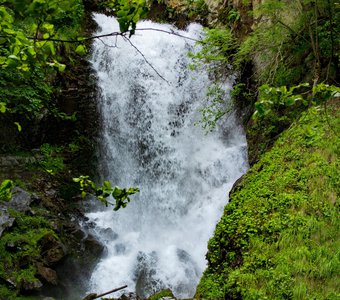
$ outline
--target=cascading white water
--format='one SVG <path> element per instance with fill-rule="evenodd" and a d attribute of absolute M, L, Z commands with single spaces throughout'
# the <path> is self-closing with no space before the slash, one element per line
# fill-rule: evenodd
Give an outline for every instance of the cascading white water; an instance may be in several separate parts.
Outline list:
<path fill-rule="evenodd" d="M 205 97 L 210 81 L 206 72 L 190 71 L 187 66 L 190 62 L 186 54 L 194 48 L 194 42 L 177 36 L 155 31 L 137 31 L 131 40 L 150 63 L 168 82 L 159 77 L 137 50 L 121 37 L 96 40 L 93 46 L 92 64 L 97 73 L 101 94 L 98 100 L 103 120 L 103 128 L 101 144 L 101 172 L 104 178 L 119 186 L 139 186 L 141 191 L 125 209 L 115 212 L 110 209 L 89 213 L 88 217 L 96 223 L 99 237 L 107 247 L 109 253 L 99 262 L 92 275 L 89 291 L 102 292 L 127 284 L 129 291 L 135 291 L 143 297 L 163 288 L 171 288 L 177 297 L 191 297 L 206 265 L 205 256 L 208 241 L 227 201 L 228 192 L 235 180 L 246 171 L 246 141 L 241 127 L 237 126 L 233 115 L 213 133 L 205 135 L 202 129 L 193 125 L 200 117 L 198 110 L 204 106 Z M 193 23 L 184 33 L 171 26 L 144 21 L 138 24 L 137 28 L 153 28 L 177 32 L 192 38 L 200 38 L 202 27 Z M 96 14 L 95 19 L 100 28 L 96 34 L 104 34 L 119 30 L 118 24 L 114 18 Z M 113 230 L 108 238 L 107 227 Z M 230 83 L 225 86 L 230 89 Z"/>

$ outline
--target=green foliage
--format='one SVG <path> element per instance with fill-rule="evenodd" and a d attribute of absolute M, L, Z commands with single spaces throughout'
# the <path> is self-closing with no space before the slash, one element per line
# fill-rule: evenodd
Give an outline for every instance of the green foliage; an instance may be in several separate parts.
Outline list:
<path fill-rule="evenodd" d="M 3 69 L 0 69 L 0 98 L 3 102 L 5 106 L 7 114 L 23 114 L 31 119 L 38 118 L 43 112 L 43 107 L 47 105 L 50 100 L 51 94 L 51 86 L 45 81 L 45 76 L 41 69 L 34 66 L 29 74 L 23 74 L 20 70 L 7 68 Z"/>
<path fill-rule="evenodd" d="M 189 18 L 193 19 L 205 17 L 208 15 L 209 11 L 208 7 L 205 1 L 203 0 L 186 0 L 185 5 L 187 13 Z"/>
<path fill-rule="evenodd" d="M 49 144 L 44 144 L 40 146 L 40 151 L 43 156 L 43 160 L 39 161 L 40 166 L 42 166 L 45 171 L 52 175 L 55 175 L 60 172 L 65 168 L 63 157 L 61 155 L 62 150 L 63 152 L 63 148 L 59 146 L 53 146 Z"/>
<path fill-rule="evenodd" d="M 205 38 L 197 43 L 201 48 L 199 52 L 195 53 L 189 53 L 189 57 L 192 59 L 193 63 L 190 68 L 198 68 L 202 67 L 206 68 L 208 66 L 209 70 L 215 72 L 220 71 L 227 67 L 232 61 L 231 59 L 236 45 L 236 41 L 233 36 L 229 29 L 205 29 Z"/>
<path fill-rule="evenodd" d="M 145 17 L 146 17 L 148 10 L 148 6 L 146 0 L 133 0 L 129 1 L 123 0 L 108 0 L 103 3 L 103 6 L 113 9 L 118 20 L 121 32 L 130 32 L 130 36 L 134 34 L 135 32 L 137 22 Z"/>
<path fill-rule="evenodd" d="M 0 187 L 0 201 L 10 201 L 10 200 L 12 197 L 12 192 L 11 194 L 12 189 L 14 186 L 14 184 L 12 180 L 7 179 L 3 181 L 2 180 Z"/>
<path fill-rule="evenodd" d="M 208 242 L 208 266 L 198 287 L 196 297 L 203 299 L 335 299 L 339 293 L 340 240 L 339 231 L 340 222 L 338 197 L 339 193 L 339 152 L 340 146 L 337 134 L 340 130 L 338 104 L 335 100 L 327 105 L 327 112 L 313 107 L 303 114 L 299 121 L 284 132 L 274 145 L 272 149 L 263 155 L 258 163 L 253 166 L 230 196 L 230 202 L 225 208 L 224 215 L 215 230 L 214 237 Z"/>
<path fill-rule="evenodd" d="M 213 131 L 215 128 L 219 119 L 231 112 L 233 108 L 233 105 L 231 101 L 228 101 L 229 97 L 229 93 L 223 89 L 220 85 L 214 84 L 208 88 L 208 91 L 206 96 L 206 100 L 207 104 L 199 110 L 201 114 L 201 119 L 194 125 L 199 125 L 207 132 Z"/>
<path fill-rule="evenodd" d="M 83 46 L 72 45 L 65 45 L 57 41 L 65 39 L 76 39 L 80 31 L 80 24 L 84 14 L 82 0 L 47 0 L 22 1 L 12 0 L 2 0 L 0 6 L 0 107 L 0 112 L 14 115 L 21 114 L 27 119 L 32 120 L 39 117 L 48 110 L 52 111 L 59 118 L 74 118 L 57 111 L 51 102 L 51 95 L 52 91 L 51 84 L 53 77 L 52 73 L 56 70 L 60 72 L 64 71 L 66 67 L 59 55 L 61 51 L 66 52 L 72 49 L 78 53 L 83 54 L 84 50 Z M 16 126 L 20 132 L 21 124 L 17 121 Z"/>
<path fill-rule="evenodd" d="M 340 88 L 335 86 L 330 86 L 323 83 L 316 85 L 310 90 L 308 89 L 309 85 L 308 83 L 304 83 L 288 88 L 286 86 L 276 87 L 272 87 L 268 85 L 262 85 L 259 89 L 259 99 L 255 104 L 255 111 L 253 115 L 257 127 L 261 127 L 263 132 L 267 134 L 277 134 L 299 117 L 301 114 L 307 107 L 319 105 L 326 103 L 329 99 L 340 96 Z"/>
<path fill-rule="evenodd" d="M 13 281 L 13 283 L 19 287 L 22 280 L 29 282 L 37 281 L 36 272 L 35 260 L 40 258 L 41 254 L 40 241 L 43 237 L 50 234 L 55 236 L 48 221 L 44 218 L 39 216 L 29 216 L 12 210 L 10 215 L 16 219 L 16 224 L 11 231 L 4 233 L 0 240 L 0 278 L 7 278 Z M 4 299 L 26 299 L 19 297 L 19 289 L 9 289 L 0 284 L 0 298 L 4 296 Z"/>
<path fill-rule="evenodd" d="M 113 187 L 109 181 L 104 181 L 102 186 L 97 186 L 94 182 L 89 179 L 89 176 L 81 176 L 77 178 L 73 178 L 73 181 L 79 183 L 80 187 L 81 193 L 82 198 L 85 198 L 88 192 L 92 194 L 100 201 L 106 206 L 110 205 L 114 206 L 113 210 L 117 211 L 121 208 L 125 208 L 126 206 L 131 200 L 129 196 L 139 192 L 139 188 L 134 187 L 128 188 Z M 115 204 L 110 203 L 108 199 L 111 195 L 115 200 Z"/>

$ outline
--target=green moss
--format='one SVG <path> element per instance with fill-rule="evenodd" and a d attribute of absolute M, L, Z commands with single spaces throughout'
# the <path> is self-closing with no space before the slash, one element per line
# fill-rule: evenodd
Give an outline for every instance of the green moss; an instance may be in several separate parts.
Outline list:
<path fill-rule="evenodd" d="M 172 291 L 169 289 L 165 289 L 149 297 L 148 300 L 158 300 L 164 297 L 174 297 Z"/>
<path fill-rule="evenodd" d="M 0 278 L 9 279 L 17 285 L 20 285 L 21 281 L 34 282 L 38 280 L 35 276 L 36 274 L 36 269 L 35 262 L 41 258 L 41 249 L 39 243 L 43 237 L 49 234 L 55 235 L 49 224 L 48 220 L 40 216 L 30 216 L 14 211 L 10 211 L 12 217 L 15 217 L 16 223 L 11 232 L 7 232 L 0 238 Z M 19 291 L 16 289 L 10 289 L 0 283 L 0 298 L 9 299 L 19 299 Z"/>
<path fill-rule="evenodd" d="M 216 228 L 214 236 L 209 242 L 207 256 L 209 264 L 197 289 L 197 296 L 202 299 L 234 299 L 238 298 L 251 299 L 334 299 L 339 296 L 340 244 L 340 235 L 339 206 L 337 200 L 339 192 L 339 155 L 340 143 L 336 132 L 340 132 L 339 115 L 337 111 L 338 103 L 332 103 L 326 113 L 324 108 L 313 108 L 304 114 L 298 122 L 283 133 L 270 151 L 263 155 L 247 174 L 240 185 L 230 197 L 230 202 L 225 208 L 224 215 Z"/>

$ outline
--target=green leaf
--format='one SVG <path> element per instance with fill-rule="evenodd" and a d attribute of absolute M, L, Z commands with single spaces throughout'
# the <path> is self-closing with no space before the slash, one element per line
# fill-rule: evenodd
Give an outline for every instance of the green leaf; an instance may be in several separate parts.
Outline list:
<path fill-rule="evenodd" d="M 67 65 L 61 64 L 58 65 L 58 69 L 61 73 L 62 72 L 65 70 L 66 66 Z"/>
<path fill-rule="evenodd" d="M 78 45 L 75 51 L 77 54 L 82 56 L 86 55 L 87 51 L 85 46 L 83 45 Z"/>
<path fill-rule="evenodd" d="M 108 181 L 104 181 L 103 186 L 103 188 L 107 190 L 111 190 L 112 188 L 111 183 Z"/>
<path fill-rule="evenodd" d="M 17 56 L 12 54 L 13 55 L 10 55 L 7 57 L 13 60 L 20 60 Z"/>
<path fill-rule="evenodd" d="M 2 102 L 0 102 L 0 111 L 1 113 L 5 113 L 6 111 L 6 103 Z"/>
<path fill-rule="evenodd" d="M 14 123 L 17 127 L 18 131 L 21 132 L 22 131 L 22 127 L 21 126 L 18 122 L 14 122 Z"/>
<path fill-rule="evenodd" d="M 112 196 L 115 197 L 113 198 L 120 197 L 123 191 L 121 188 L 117 187 L 115 187 L 112 193 Z"/>

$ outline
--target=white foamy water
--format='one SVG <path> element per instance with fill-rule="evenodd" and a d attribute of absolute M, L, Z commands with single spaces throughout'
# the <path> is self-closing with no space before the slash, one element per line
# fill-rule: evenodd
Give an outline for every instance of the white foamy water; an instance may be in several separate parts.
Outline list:
<path fill-rule="evenodd" d="M 98 100 L 103 120 L 103 129 L 100 148 L 101 155 L 100 172 L 103 177 L 120 186 L 139 186 L 141 191 L 125 209 L 115 212 L 110 209 L 89 213 L 88 217 L 96 223 L 99 237 L 107 247 L 109 253 L 99 262 L 92 275 L 89 291 L 100 293 L 127 284 L 129 291 L 135 291 L 143 297 L 163 288 L 171 288 L 178 298 L 193 296 L 197 284 L 206 265 L 205 257 L 208 241 L 227 201 L 227 195 L 235 180 L 246 171 L 246 143 L 244 134 L 232 115 L 215 132 L 205 135 L 202 129 L 194 125 L 200 118 L 199 108 L 204 106 L 206 91 L 211 83 L 205 71 L 191 71 L 186 67 L 190 62 L 186 54 L 194 48 L 194 42 L 172 35 L 155 31 L 137 31 L 131 40 L 152 65 L 168 82 L 161 79 L 133 47 L 121 37 L 95 40 L 93 47 L 92 64 L 98 76 L 101 94 Z M 138 23 L 137 28 L 154 28 L 174 31 L 192 38 L 199 38 L 202 30 L 201 25 L 193 24 L 185 31 L 179 31 L 171 26 L 147 21 Z M 101 15 L 94 15 L 100 28 L 96 35 L 119 31 L 117 20 Z M 225 89 L 230 89 L 231 83 L 226 83 Z"/>

